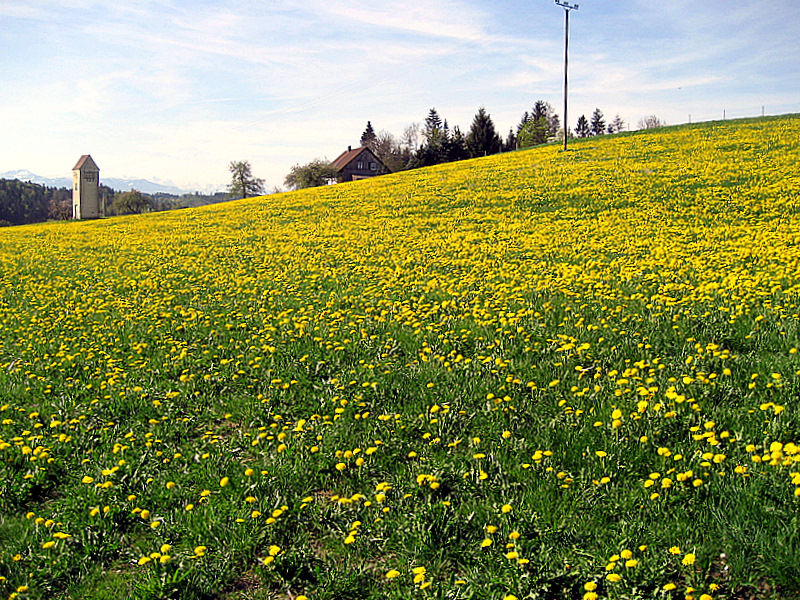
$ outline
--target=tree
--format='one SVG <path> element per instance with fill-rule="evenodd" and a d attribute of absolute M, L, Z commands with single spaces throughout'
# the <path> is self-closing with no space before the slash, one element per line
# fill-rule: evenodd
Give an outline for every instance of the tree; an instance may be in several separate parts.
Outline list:
<path fill-rule="evenodd" d="M 581 115 L 578 119 L 576 124 L 575 133 L 577 137 L 582 138 L 588 137 L 590 134 L 590 127 L 585 115 Z"/>
<path fill-rule="evenodd" d="M 305 165 L 301 165 L 297 164 L 293 166 L 284 181 L 285 185 L 290 189 L 295 190 L 325 185 L 331 180 L 335 180 L 338 174 L 337 170 L 326 160 L 320 159 L 317 159 Z"/>
<path fill-rule="evenodd" d="M 401 145 L 405 146 L 412 153 L 417 150 L 419 139 L 419 133 L 420 127 L 418 123 L 412 123 L 404 129 L 401 139 Z"/>
<path fill-rule="evenodd" d="M 545 133 L 545 141 L 549 140 L 557 135 L 560 128 L 560 119 L 550 103 L 542 100 L 538 100 L 533 107 L 533 113 L 531 117 L 535 120 L 541 120 Z"/>
<path fill-rule="evenodd" d="M 152 206 L 152 198 L 134 189 L 132 190 L 115 194 L 112 204 L 112 209 L 115 215 L 138 214 L 148 211 Z"/>
<path fill-rule="evenodd" d="M 639 129 L 651 129 L 665 126 L 667 124 L 662 121 L 655 115 L 650 115 L 639 120 Z"/>
<path fill-rule="evenodd" d="M 229 165 L 229 169 L 232 174 L 232 181 L 228 188 L 228 192 L 231 197 L 245 198 L 263 194 L 264 188 L 264 180 L 253 177 L 249 161 L 232 161 Z"/>
<path fill-rule="evenodd" d="M 48 218 L 58 220 L 66 220 L 72 218 L 72 198 L 69 190 L 63 189 L 52 189 L 48 203 Z"/>
<path fill-rule="evenodd" d="M 428 117 L 426 117 L 423 135 L 425 142 L 431 149 L 435 153 L 441 153 L 445 142 L 449 136 L 449 128 L 445 119 L 444 123 L 435 108 L 431 108 Z"/>
<path fill-rule="evenodd" d="M 517 127 L 516 131 L 517 135 L 521 132 L 522 129 L 525 125 L 530 119 L 531 118 L 528 112 L 526 111 L 525 111 Z"/>
<path fill-rule="evenodd" d="M 409 147 L 398 142 L 392 134 L 386 131 L 381 131 L 376 137 L 372 150 L 390 172 L 396 172 L 405 169 L 408 163 L 411 158 L 412 152 Z"/>
<path fill-rule="evenodd" d="M 360 144 L 374 150 L 374 145 L 377 137 L 373 128 L 370 121 L 368 121 L 365 131 L 362 134 L 360 140 Z"/>
<path fill-rule="evenodd" d="M 491 118 L 484 107 L 480 107 L 474 118 L 469 132 L 466 137 L 466 144 L 470 157 L 484 156 L 494 154 L 499 152 L 502 145 L 502 140 L 496 131 Z"/>
<path fill-rule="evenodd" d="M 510 128 L 508 135 L 504 144 L 503 151 L 507 152 L 515 150 L 517 145 L 517 138 L 512 128 Z"/>
<path fill-rule="evenodd" d="M 517 137 L 519 148 L 526 148 L 547 142 L 547 123 L 545 119 L 535 119 L 531 118 L 522 127 Z"/>
<path fill-rule="evenodd" d="M 603 113 L 598 107 L 593 112 L 591 120 L 591 135 L 596 136 L 604 134 L 606 126 Z"/>
<path fill-rule="evenodd" d="M 462 160 L 470 157 L 467 140 L 462 133 L 459 127 L 457 125 L 453 130 L 453 134 L 446 139 L 444 143 L 444 151 L 445 161 L 448 162 Z"/>
<path fill-rule="evenodd" d="M 608 133 L 611 134 L 622 132 L 624 130 L 625 124 L 621 118 L 619 114 L 616 114 L 612 122 L 608 124 L 607 129 Z"/>
<path fill-rule="evenodd" d="M 538 99 L 535 103 L 531 113 L 525 112 L 519 125 L 517 131 L 517 146 L 523 148 L 545 143 L 549 140 L 557 137 L 560 129 L 560 119 L 555 113 L 553 108 L 548 102 Z"/>
<path fill-rule="evenodd" d="M 424 141 L 414 154 L 408 164 L 409 168 L 416 168 L 438 164 L 448 161 L 448 149 L 450 134 L 447 122 L 442 120 L 435 108 L 431 108 L 425 122 L 422 133 Z"/>
<path fill-rule="evenodd" d="M 547 117 L 548 123 L 548 140 L 560 137 L 563 139 L 563 134 L 561 133 L 561 129 L 560 118 L 555 112 L 551 112 Z"/>

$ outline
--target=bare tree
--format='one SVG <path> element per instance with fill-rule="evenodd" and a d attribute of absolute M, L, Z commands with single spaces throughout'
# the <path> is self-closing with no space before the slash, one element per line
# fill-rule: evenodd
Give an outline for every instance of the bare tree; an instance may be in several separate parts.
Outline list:
<path fill-rule="evenodd" d="M 418 147 L 420 127 L 419 123 L 412 123 L 404 129 L 401 139 L 401 144 L 408 148 L 412 153 L 416 151 Z"/>
<path fill-rule="evenodd" d="M 375 140 L 373 149 L 380 160 L 390 172 L 396 172 L 404 169 L 410 158 L 411 154 L 409 150 L 404 146 L 400 144 L 392 134 L 386 130 L 382 130 L 377 135 Z"/>
<path fill-rule="evenodd" d="M 608 124 L 607 129 L 608 133 L 611 134 L 622 132 L 624 129 L 625 124 L 619 114 L 616 114 L 613 120 Z"/>
<path fill-rule="evenodd" d="M 667 124 L 664 122 L 655 115 L 649 115 L 639 120 L 639 129 L 651 129 L 665 126 Z"/>

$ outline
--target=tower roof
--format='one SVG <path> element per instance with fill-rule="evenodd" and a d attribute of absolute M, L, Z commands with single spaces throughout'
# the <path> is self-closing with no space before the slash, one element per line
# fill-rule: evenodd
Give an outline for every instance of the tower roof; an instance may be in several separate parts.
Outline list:
<path fill-rule="evenodd" d="M 73 170 L 85 170 L 98 171 L 99 173 L 99 168 L 89 154 L 85 154 L 87 155 L 82 155 L 76 164 L 73 168 Z"/>

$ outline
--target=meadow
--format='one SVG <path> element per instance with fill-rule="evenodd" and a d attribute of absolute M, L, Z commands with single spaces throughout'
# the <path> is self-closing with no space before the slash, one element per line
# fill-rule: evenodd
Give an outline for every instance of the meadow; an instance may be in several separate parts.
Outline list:
<path fill-rule="evenodd" d="M 751 120 L 718 122 L 578 140 L 566 154 L 553 145 L 345 184 L 167 213 L 0 229 L 0 598 L 367 599 L 712 599 L 797 598 L 800 587 L 800 307 L 800 115 Z"/>

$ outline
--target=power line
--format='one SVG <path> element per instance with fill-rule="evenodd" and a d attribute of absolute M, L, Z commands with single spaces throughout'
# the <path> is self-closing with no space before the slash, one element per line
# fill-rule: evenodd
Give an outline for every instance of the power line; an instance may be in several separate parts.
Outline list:
<path fill-rule="evenodd" d="M 567 106 L 568 90 L 568 50 L 569 28 L 569 14 L 570 10 L 578 10 L 579 4 L 570 5 L 566 0 L 555 0 L 555 3 L 565 9 L 565 34 L 564 57 L 564 101 L 563 124 L 564 129 L 563 150 L 567 152 L 568 128 Z"/>

